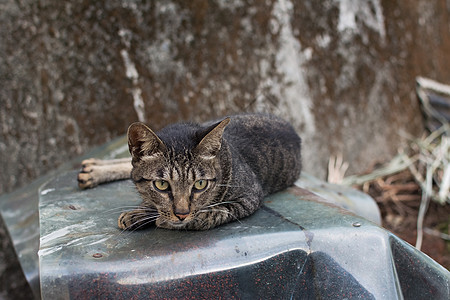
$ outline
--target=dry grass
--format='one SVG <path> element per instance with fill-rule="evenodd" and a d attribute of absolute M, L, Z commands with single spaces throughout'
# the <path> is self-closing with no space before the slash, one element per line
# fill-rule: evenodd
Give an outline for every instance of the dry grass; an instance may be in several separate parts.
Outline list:
<path fill-rule="evenodd" d="M 446 124 L 429 135 L 416 140 L 410 139 L 409 147 L 403 150 L 387 164 L 366 174 L 343 177 L 348 166 L 341 157 L 330 159 L 329 168 L 329 181 L 355 187 L 372 196 L 380 208 L 383 220 L 383 226 L 422 250 L 431 256 L 446 267 L 450 267 L 450 195 L 449 191 L 450 181 L 450 126 Z M 431 203 L 432 211 L 427 215 Z"/>
<path fill-rule="evenodd" d="M 348 164 L 339 156 L 330 158 L 328 177 L 330 182 L 353 186 L 367 193 L 373 197 L 380 208 L 384 226 L 420 249 L 426 248 L 432 252 L 439 247 L 435 255 L 427 253 L 446 267 L 450 267 L 450 142 L 450 126 L 448 118 L 445 114 L 450 112 L 450 86 L 446 85 L 424 78 L 417 78 L 417 94 L 421 103 L 426 125 L 430 133 L 418 139 L 406 136 L 408 147 L 402 150 L 388 163 L 365 174 L 344 177 Z"/>

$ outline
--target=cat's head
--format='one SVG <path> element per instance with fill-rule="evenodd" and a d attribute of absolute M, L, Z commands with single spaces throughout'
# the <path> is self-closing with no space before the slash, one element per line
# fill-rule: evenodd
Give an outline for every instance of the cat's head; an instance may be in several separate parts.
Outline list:
<path fill-rule="evenodd" d="M 220 165 L 220 152 L 222 145 L 222 135 L 230 120 L 229 118 L 207 128 L 195 127 L 188 125 L 179 125 L 159 136 L 155 134 L 152 130 L 142 123 L 133 123 L 128 130 L 128 141 L 133 167 L 131 177 L 146 204 L 153 206 L 158 210 L 159 216 L 156 222 L 157 226 L 168 228 L 182 228 L 197 218 L 199 213 L 208 209 L 215 199 L 221 189 L 223 177 L 223 171 Z"/>

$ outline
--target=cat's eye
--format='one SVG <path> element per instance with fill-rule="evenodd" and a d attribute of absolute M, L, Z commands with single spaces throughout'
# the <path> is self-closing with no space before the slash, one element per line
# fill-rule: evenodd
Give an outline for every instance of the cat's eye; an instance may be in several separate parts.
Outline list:
<path fill-rule="evenodd" d="M 197 180 L 194 184 L 194 191 L 198 192 L 200 191 L 204 191 L 202 190 L 206 189 L 207 185 L 208 185 L 208 181 L 206 180 Z"/>
<path fill-rule="evenodd" d="M 168 191 L 170 186 L 168 182 L 164 180 L 156 180 L 155 182 L 154 180 L 154 185 L 157 190 L 160 191 Z"/>

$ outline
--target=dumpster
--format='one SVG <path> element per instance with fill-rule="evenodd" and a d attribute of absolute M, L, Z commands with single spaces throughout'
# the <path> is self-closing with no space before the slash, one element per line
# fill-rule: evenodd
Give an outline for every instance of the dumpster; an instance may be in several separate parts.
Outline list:
<path fill-rule="evenodd" d="M 407 298 L 449 299 L 449 272 L 430 258 L 379 226 L 380 216 L 375 202 L 368 196 L 352 189 L 328 184 L 304 173 L 295 186 L 266 198 L 262 207 L 253 216 L 205 231 L 185 231 L 167 230 L 154 227 L 133 231 L 122 231 L 117 228 L 117 218 L 123 210 L 138 205 L 141 201 L 131 181 L 127 180 L 105 184 L 89 190 L 78 190 L 76 176 L 80 157 L 21 190 L 1 197 L 1 212 L 7 226 L 23 269 L 37 298 L 48 299 L 210 299 L 215 298 L 258 299 L 398 299 Z M 114 158 L 127 156 L 126 138 L 122 137 L 90 153 L 84 157 Z"/>

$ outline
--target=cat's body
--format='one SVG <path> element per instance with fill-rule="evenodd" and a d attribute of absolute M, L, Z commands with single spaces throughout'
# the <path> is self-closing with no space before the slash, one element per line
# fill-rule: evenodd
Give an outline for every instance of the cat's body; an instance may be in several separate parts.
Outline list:
<path fill-rule="evenodd" d="M 141 123 L 132 124 L 129 129 L 128 136 L 133 168 L 131 176 L 143 200 L 140 208 L 123 213 L 119 218 L 119 227 L 123 229 L 137 228 L 155 219 L 158 227 L 173 229 L 187 229 L 202 230 L 248 216 L 253 213 L 260 207 L 264 196 L 284 189 L 292 185 L 300 174 L 301 167 L 300 148 L 300 139 L 291 126 L 286 122 L 273 116 L 265 115 L 236 115 L 219 122 L 211 122 L 204 125 L 189 123 L 180 123 L 168 126 L 156 134 Z"/>

